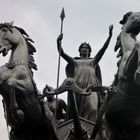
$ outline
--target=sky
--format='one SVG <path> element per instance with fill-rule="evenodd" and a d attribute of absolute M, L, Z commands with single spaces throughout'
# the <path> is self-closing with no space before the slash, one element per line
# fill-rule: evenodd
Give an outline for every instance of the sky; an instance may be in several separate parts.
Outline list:
<path fill-rule="evenodd" d="M 21 27 L 26 31 L 35 42 L 34 45 L 37 51 L 35 55 L 35 61 L 38 67 L 38 71 L 34 71 L 34 79 L 37 85 L 38 89 L 42 92 L 42 90 L 45 86 L 47 84 L 55 88 L 57 84 L 57 75 L 58 55 L 56 43 L 56 39 L 60 33 L 60 28 L 61 24 L 60 15 L 63 6 L 65 10 L 65 17 L 63 25 L 63 31 L 64 37 L 62 43 L 63 50 L 72 57 L 79 56 L 78 49 L 79 45 L 83 42 L 87 42 L 91 45 L 92 49 L 91 57 L 94 57 L 101 47 L 102 47 L 108 36 L 109 27 L 110 23 L 114 25 L 113 36 L 110 43 L 108 48 L 99 64 L 101 68 L 102 73 L 103 85 L 109 86 L 112 82 L 117 69 L 116 63 L 117 63 L 116 53 L 114 53 L 114 48 L 116 41 L 116 39 L 121 30 L 121 26 L 118 22 L 122 19 L 123 15 L 130 11 L 134 12 L 139 11 L 140 1 L 138 0 L 1 0 L 0 9 L 0 23 L 14 21 L 14 25 Z M 0 140 L 8 140 L 6 124 L 3 113 L 3 108 L 0 100 Z M 66 77 L 65 74 L 65 70 L 66 62 L 61 58 L 60 73 L 60 77 L 59 86 Z M 0 65 L 4 64 L 8 61 L 10 54 L 5 57 L 0 56 Z M 65 99 L 66 101 L 66 93 L 63 94 L 58 97 Z"/>

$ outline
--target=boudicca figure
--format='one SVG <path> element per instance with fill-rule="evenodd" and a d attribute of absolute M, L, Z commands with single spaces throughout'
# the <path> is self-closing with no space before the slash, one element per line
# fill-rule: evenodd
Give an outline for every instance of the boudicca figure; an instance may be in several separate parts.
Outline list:
<path fill-rule="evenodd" d="M 102 84 L 102 80 L 101 75 L 100 68 L 98 64 L 106 50 L 108 46 L 112 36 L 113 25 L 110 25 L 109 28 L 109 36 L 103 46 L 96 55 L 96 56 L 92 58 L 90 57 L 91 51 L 91 46 L 87 43 L 85 42 L 80 45 L 79 49 L 80 57 L 77 57 L 73 58 L 64 52 L 64 51 L 61 45 L 61 42 L 63 38 L 63 34 L 60 34 L 57 39 L 57 47 L 60 54 L 67 62 L 68 64 L 66 67 L 66 73 L 67 77 L 71 77 L 74 78 L 75 81 L 78 86 L 83 89 L 87 88 L 90 85 L 96 85 L 94 86 L 100 85 Z M 86 119 L 93 121 L 95 121 L 97 115 L 98 109 L 98 94 L 94 93 L 89 96 L 75 95 L 76 99 L 77 106 L 79 115 L 85 118 Z M 68 94 L 68 101 L 69 111 L 68 118 L 70 119 L 72 115 L 71 108 L 71 104 L 69 99 L 71 98 L 71 94 Z"/>

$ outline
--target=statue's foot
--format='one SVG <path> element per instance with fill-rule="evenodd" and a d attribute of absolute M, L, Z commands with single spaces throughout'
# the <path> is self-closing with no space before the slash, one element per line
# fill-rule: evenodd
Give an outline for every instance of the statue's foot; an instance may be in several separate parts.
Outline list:
<path fill-rule="evenodd" d="M 134 79 L 137 84 L 140 85 L 140 66 L 139 66 L 136 71 L 134 75 Z"/>

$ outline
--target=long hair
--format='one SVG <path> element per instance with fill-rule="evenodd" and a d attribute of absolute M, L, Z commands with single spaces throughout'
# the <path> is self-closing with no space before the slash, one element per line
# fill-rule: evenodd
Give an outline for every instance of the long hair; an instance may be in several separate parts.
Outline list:
<path fill-rule="evenodd" d="M 80 54 L 81 57 L 81 50 L 84 45 L 88 47 L 87 48 L 89 49 L 89 51 L 88 57 L 90 57 L 90 54 L 92 50 L 91 51 L 91 47 L 89 43 L 83 42 L 85 43 L 81 43 L 78 50 Z"/>

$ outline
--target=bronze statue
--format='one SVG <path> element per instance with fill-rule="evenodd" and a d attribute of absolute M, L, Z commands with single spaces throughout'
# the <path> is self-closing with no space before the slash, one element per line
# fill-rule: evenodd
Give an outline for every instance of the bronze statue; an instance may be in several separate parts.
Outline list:
<path fill-rule="evenodd" d="M 28 35 L 23 29 L 13 25 L 13 23 L 0 23 L 0 52 L 5 57 L 11 49 L 11 55 L 8 63 L 0 67 L 0 94 L 2 95 L 5 114 L 7 123 L 11 128 L 9 138 L 11 140 L 79 140 L 90 140 L 94 139 L 99 140 L 140 140 L 140 113 L 139 108 L 140 104 L 139 100 L 140 82 L 140 43 L 136 38 L 140 31 L 140 12 L 128 12 L 119 23 L 123 25 L 122 30 L 117 39 L 117 42 L 115 47 L 115 51 L 119 50 L 117 57 L 121 57 L 118 62 L 118 70 L 112 85 L 108 88 L 102 86 L 102 81 L 99 63 L 108 46 L 112 36 L 113 25 L 109 26 L 109 36 L 101 49 L 94 58 L 90 58 L 91 48 L 89 44 L 85 42 L 80 45 L 79 49 L 80 57 L 73 58 L 65 53 L 61 45 L 63 37 L 62 31 L 57 40 L 57 45 L 59 53 L 68 63 L 66 67 L 66 72 L 67 78 L 60 87 L 56 88 L 55 90 L 48 86 L 45 87 L 43 96 L 39 94 L 35 83 L 33 79 L 33 69 L 37 70 L 37 67 L 34 61 L 33 55 L 36 51 L 32 39 L 30 39 Z M 56 127 L 54 127 L 54 117 L 52 113 L 54 113 L 54 108 L 50 105 L 42 100 L 46 95 L 60 94 L 65 91 L 68 91 L 68 96 L 69 110 L 68 119 L 73 119 L 62 123 Z M 101 121 L 105 118 L 108 124 L 107 128 L 109 127 L 110 133 L 109 137 L 101 137 L 96 133 L 100 133 Z M 101 93 L 105 94 L 105 100 L 100 108 L 98 108 Z M 108 129 L 104 129 L 105 133 L 107 133 Z M 62 111 L 60 116 L 63 118 Z M 52 112 L 51 112 L 50 108 L 52 108 Z M 50 101 L 49 97 L 48 101 Z"/>
<path fill-rule="evenodd" d="M 60 140 L 71 140 L 76 139 L 74 140 L 85 139 L 85 140 L 88 139 L 92 134 L 92 133 L 95 123 L 82 118 L 79 116 L 75 100 L 75 97 L 73 93 L 74 93 L 85 96 L 89 96 L 91 94 L 91 90 L 86 89 L 82 89 L 76 85 L 75 80 L 72 78 L 68 78 L 64 80 L 64 81 L 58 88 L 54 89 L 51 87 L 47 85 L 46 84 L 45 91 L 42 95 L 41 98 L 43 98 L 49 96 L 60 94 L 66 91 L 69 91 L 69 94 L 72 94 L 71 98 L 71 102 L 72 116 L 71 120 L 67 120 L 61 124 L 57 126 L 57 135 Z"/>
<path fill-rule="evenodd" d="M 121 19 L 120 24 L 122 24 L 122 30 L 120 34 L 117 39 L 117 42 L 115 47 L 115 51 L 119 50 L 119 53 L 117 57 L 121 57 L 118 63 L 118 71 L 115 79 L 112 85 L 111 96 L 112 96 L 107 105 L 106 116 L 107 121 L 112 131 L 111 132 L 111 136 L 110 140 L 139 140 L 140 138 L 140 112 L 139 108 L 140 104 L 140 43 L 136 39 L 137 36 L 140 32 L 140 12 L 128 12 L 128 13 L 124 15 L 122 21 Z"/>
<path fill-rule="evenodd" d="M 111 90 L 111 88 L 110 87 L 98 86 L 92 86 L 94 85 L 89 86 L 85 89 L 83 89 L 77 86 L 75 80 L 72 78 L 66 78 L 63 82 L 58 88 L 54 89 L 51 87 L 47 85 L 46 84 L 45 91 L 41 97 L 42 98 L 44 98 L 46 96 L 50 96 L 60 94 L 66 91 L 69 91 L 69 94 L 72 94 L 71 99 L 72 118 L 71 120 L 68 120 L 61 124 L 57 126 L 57 134 L 60 140 L 77 140 L 81 139 L 86 140 L 94 140 L 92 139 L 101 140 L 109 140 L 108 137 L 109 139 L 108 131 L 106 131 L 106 122 L 103 121 L 104 115 L 106 108 L 106 106 L 110 97 L 108 94 Z M 74 94 L 76 94 L 84 96 L 88 96 L 91 94 L 96 94 L 93 92 L 99 92 L 105 96 L 105 98 L 99 110 L 98 116 L 95 122 L 88 121 L 88 120 L 83 118 L 79 116 L 75 100 L 75 98 Z"/>
<path fill-rule="evenodd" d="M 73 58 L 64 52 L 63 48 L 62 50 L 61 42 L 63 38 L 63 34 L 60 34 L 58 38 L 57 39 L 57 44 L 58 50 L 61 56 L 66 60 L 68 64 L 66 68 L 66 71 L 67 77 L 71 77 L 75 80 L 77 85 L 81 88 L 83 89 L 88 87 L 88 86 L 92 84 L 96 86 L 101 84 L 102 83 L 100 69 L 98 65 L 98 64 L 107 48 L 109 44 L 110 40 L 112 36 L 112 31 L 113 27 L 112 24 L 109 28 L 109 36 L 104 45 L 94 58 L 90 58 L 91 48 L 89 44 L 87 43 L 86 42 L 81 44 L 79 48 L 80 57 L 77 57 Z M 76 101 L 79 115 L 89 120 L 94 121 L 96 120 L 96 118 L 98 110 L 98 95 L 96 94 L 91 94 L 91 95 L 86 97 L 79 95 L 75 95 L 76 97 Z M 71 104 L 69 101 L 69 109 L 71 112 Z M 71 94 L 68 94 L 68 101 L 71 97 Z M 72 114 L 70 112 L 68 118 L 71 118 Z"/>
<path fill-rule="evenodd" d="M 0 51 L 5 57 L 11 49 L 11 55 L 8 63 L 0 67 L 0 93 L 3 98 L 6 115 L 7 123 L 11 128 L 10 135 L 10 140 L 39 140 L 43 139 L 52 140 L 57 140 L 54 128 L 50 119 L 46 115 L 43 103 L 40 102 L 38 98 L 38 91 L 35 83 L 33 79 L 33 74 L 32 69 L 37 69 L 33 56 L 34 52 L 36 52 L 35 48 L 32 44 L 33 41 L 29 37 L 27 33 L 23 29 L 13 25 L 12 23 L 0 23 Z"/>
<path fill-rule="evenodd" d="M 64 100 L 63 100 L 59 98 L 57 100 L 59 101 L 56 102 L 56 97 L 55 99 L 54 95 L 47 94 L 46 92 L 47 84 L 43 90 L 43 96 L 45 94 L 47 98 L 47 101 L 45 101 L 45 104 L 47 104 L 50 110 L 53 114 L 56 120 L 57 124 L 57 125 L 63 123 L 65 121 L 66 117 L 67 106 Z M 56 104 L 57 102 L 57 106 Z"/>

